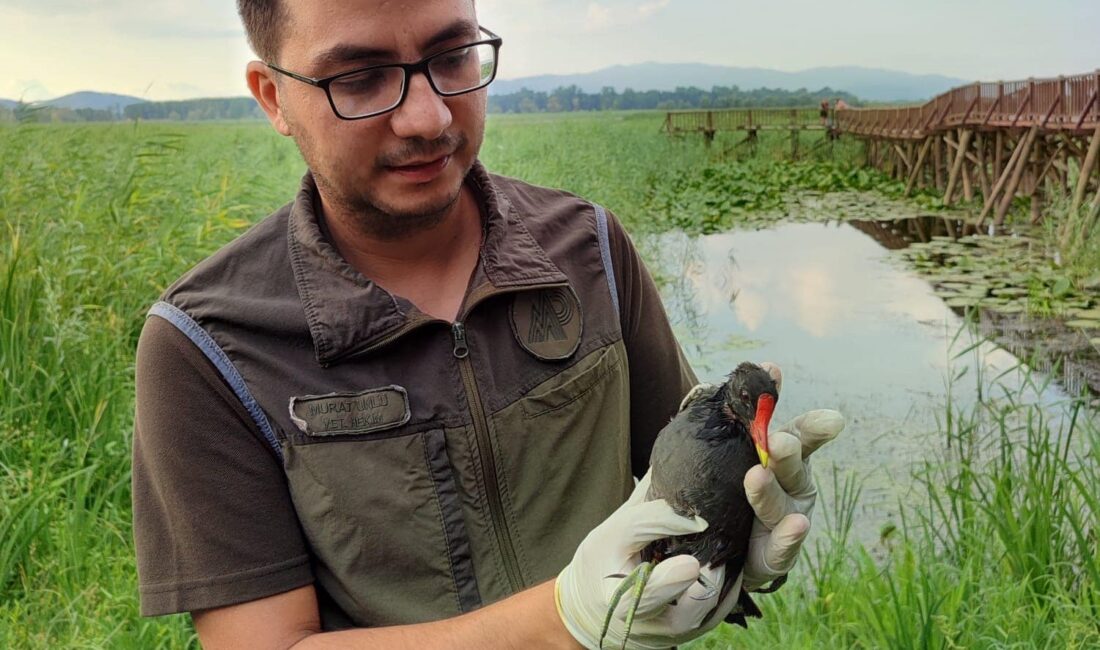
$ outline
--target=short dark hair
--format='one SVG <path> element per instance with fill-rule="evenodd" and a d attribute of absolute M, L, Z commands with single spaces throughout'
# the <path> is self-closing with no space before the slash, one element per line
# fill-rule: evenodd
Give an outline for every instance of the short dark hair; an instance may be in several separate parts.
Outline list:
<path fill-rule="evenodd" d="M 238 12 L 242 20 L 250 46 L 260 59 L 266 62 L 275 62 L 281 43 L 283 27 L 288 17 L 285 5 L 282 0 L 237 0 Z M 476 5 L 476 0 L 471 0 L 471 4 Z"/>
<path fill-rule="evenodd" d="M 265 61 L 275 61 L 281 42 L 283 27 L 287 18 L 285 4 L 280 0 L 237 0 L 238 11 L 242 21 L 250 45 L 259 58 Z"/>

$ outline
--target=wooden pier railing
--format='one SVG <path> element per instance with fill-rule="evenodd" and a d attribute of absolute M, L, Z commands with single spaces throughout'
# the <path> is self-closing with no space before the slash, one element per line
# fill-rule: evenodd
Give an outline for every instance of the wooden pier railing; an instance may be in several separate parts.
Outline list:
<path fill-rule="evenodd" d="M 1100 123 L 1100 69 L 1092 73 L 1048 79 L 973 84 L 952 89 L 919 106 L 892 108 L 848 108 L 835 111 L 836 128 L 842 132 L 856 135 L 888 137 L 894 139 L 919 139 L 939 130 L 962 127 L 989 129 L 1038 127 L 1048 131 L 1085 132 L 1094 130 Z"/>
<path fill-rule="evenodd" d="M 780 130 L 798 129 L 803 130 L 825 129 L 825 124 L 820 120 L 818 110 L 811 108 L 753 108 L 751 109 L 722 109 L 703 111 L 672 111 L 667 113 L 664 128 L 670 133 L 714 133 L 720 131 Z"/>
<path fill-rule="evenodd" d="M 977 82 L 948 91 L 921 105 L 871 108 L 841 108 L 822 120 L 818 108 L 788 109 L 738 109 L 668 112 L 664 128 L 670 133 L 702 133 L 709 143 L 719 131 L 746 131 L 746 142 L 755 142 L 758 130 L 790 130 L 793 154 L 797 152 L 799 130 L 822 130 L 831 138 L 850 136 L 865 141 L 865 162 L 906 183 L 906 194 L 919 187 L 942 191 L 944 204 L 980 198 L 982 207 L 975 224 L 980 227 L 989 217 L 1000 226 L 1016 198 L 1030 199 L 1032 222 L 1042 219 L 1042 207 L 1054 193 L 1070 193 L 1070 212 L 1089 206 L 1079 228 L 1062 230 L 1063 245 L 1089 237 L 1100 216 L 1100 148 L 1100 69 L 1089 73 L 1054 78 L 990 83 Z"/>

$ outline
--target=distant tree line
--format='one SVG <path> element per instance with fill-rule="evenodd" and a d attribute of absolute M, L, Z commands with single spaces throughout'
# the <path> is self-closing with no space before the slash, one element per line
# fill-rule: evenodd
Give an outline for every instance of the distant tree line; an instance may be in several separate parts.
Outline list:
<path fill-rule="evenodd" d="M 38 104 L 17 103 L 13 108 L 0 108 L 0 123 L 9 122 L 107 122 L 121 119 L 120 112 L 113 110 L 102 110 L 86 108 L 74 109 Z"/>
<path fill-rule="evenodd" d="M 74 109 L 51 106 L 47 104 L 17 104 L 12 108 L 0 108 L 0 122 L 102 122 L 126 120 L 163 120 L 186 121 L 227 120 L 247 120 L 264 118 L 262 111 L 251 97 L 215 98 L 159 102 L 145 102 L 128 106 L 120 111 L 116 109 L 103 110 L 82 108 Z"/>
<path fill-rule="evenodd" d="M 572 84 L 549 92 L 524 89 L 512 93 L 488 96 L 488 110 L 492 113 L 522 113 L 654 109 L 660 110 L 814 106 L 825 100 L 843 99 L 851 106 L 861 105 L 858 99 L 849 93 L 826 87 L 816 91 L 769 89 L 742 90 L 737 87 L 714 87 L 709 91 L 694 87 L 682 87 L 672 91 L 636 91 L 628 88 L 620 92 L 609 86 L 596 93 L 587 93 Z M 187 121 L 264 119 L 263 113 L 252 97 L 235 97 L 140 103 L 128 106 L 120 112 L 116 110 L 71 109 L 39 104 L 19 104 L 9 109 L 0 108 L 0 122 L 97 122 L 127 120 L 158 120 Z"/>
<path fill-rule="evenodd" d="M 127 119 L 156 120 L 180 120 L 189 121 L 263 119 L 265 115 L 252 97 L 235 97 L 233 98 L 212 98 L 188 100 L 144 103 L 131 105 L 124 109 L 124 114 Z"/>
<path fill-rule="evenodd" d="M 817 105 L 823 100 L 842 98 L 851 106 L 859 105 L 858 99 L 849 93 L 826 87 L 816 91 L 801 89 L 792 91 L 766 88 L 750 90 L 742 90 L 736 86 L 728 87 L 715 86 L 710 91 L 695 87 L 680 87 L 671 91 L 636 91 L 628 88 L 620 92 L 609 86 L 596 93 L 587 93 L 572 84 L 549 92 L 524 89 L 509 94 L 489 95 L 488 110 L 493 113 L 516 113 L 655 109 L 663 110 L 768 107 L 788 107 Z"/>

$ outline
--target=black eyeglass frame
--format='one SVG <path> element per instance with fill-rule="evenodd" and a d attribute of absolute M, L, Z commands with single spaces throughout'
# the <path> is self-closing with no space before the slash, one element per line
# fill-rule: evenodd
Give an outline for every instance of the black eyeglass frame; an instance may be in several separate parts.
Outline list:
<path fill-rule="evenodd" d="M 375 117 L 396 110 L 407 98 L 411 76 L 419 71 L 424 74 L 434 92 L 441 97 L 452 97 L 476 91 L 486 87 L 495 79 L 498 70 L 499 50 L 503 42 L 502 38 L 487 28 L 479 26 L 479 29 L 491 38 L 465 44 L 435 53 L 414 63 L 397 63 L 379 64 L 347 71 L 324 78 L 315 78 L 295 73 L 269 62 L 263 62 L 267 67 L 293 79 L 324 90 L 334 114 L 340 119 L 351 121 Z M 404 73 L 401 95 L 392 106 L 383 110 L 356 117 L 347 117 L 341 114 L 332 96 L 330 89 L 331 84 L 339 79 L 381 68 L 401 68 Z M 487 44 L 494 47 L 494 65 L 492 74 L 488 80 L 476 87 L 456 92 L 444 92 L 437 87 L 429 69 L 430 63 L 437 58 L 457 51 Z"/>

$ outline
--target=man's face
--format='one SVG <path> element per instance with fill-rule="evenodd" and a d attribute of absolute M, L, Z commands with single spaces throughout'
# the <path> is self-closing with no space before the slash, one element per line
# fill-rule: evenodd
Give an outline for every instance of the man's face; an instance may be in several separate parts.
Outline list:
<path fill-rule="evenodd" d="M 356 121 L 341 120 L 333 112 L 323 90 L 288 78 L 279 79 L 280 106 L 287 125 L 327 200 L 357 217 L 366 231 L 382 236 L 399 236 L 434 223 L 457 198 L 461 185 L 479 150 L 484 132 L 486 89 L 446 99 L 437 95 L 423 74 L 410 76 L 405 101 L 393 112 Z M 434 53 L 481 39 L 472 0 L 286 0 L 289 19 L 284 29 L 277 65 L 317 79 L 380 63 L 414 62 Z"/>

